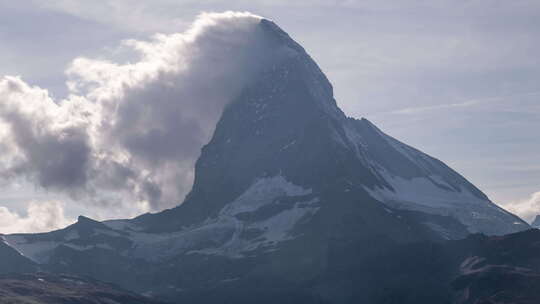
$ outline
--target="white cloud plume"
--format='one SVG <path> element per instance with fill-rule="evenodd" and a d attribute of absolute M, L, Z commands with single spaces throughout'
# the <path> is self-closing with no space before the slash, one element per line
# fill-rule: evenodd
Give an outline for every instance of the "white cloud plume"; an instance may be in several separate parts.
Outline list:
<path fill-rule="evenodd" d="M 19 78 L 13 77 L 4 77 L 0 82 L 0 118 L 3 147 L 0 176 L 6 178 L 25 175 L 44 188 L 65 188 L 76 187 L 85 183 L 86 179 L 86 168 L 88 164 L 90 153 L 89 141 L 86 130 L 88 123 L 84 116 L 85 112 L 80 110 L 81 105 L 77 99 L 58 105 L 48 95 L 47 91 L 36 87 L 30 87 Z"/>
<path fill-rule="evenodd" d="M 535 215 L 540 215 L 540 192 L 536 192 L 531 194 L 529 198 L 511 203 L 504 206 L 509 210 L 509 211 L 516 214 L 529 222 L 533 220 L 537 216 Z"/>
<path fill-rule="evenodd" d="M 248 13 L 226 12 L 222 13 L 202 13 L 186 32 L 167 35 L 155 35 L 151 41 L 128 40 L 122 43 L 140 53 L 139 61 L 124 64 L 87 58 L 76 58 L 67 71 L 71 95 L 65 100 L 53 100 L 45 89 L 30 86 L 17 77 L 0 77 L 0 138 L 2 153 L 0 164 L 0 176 L 5 179 L 24 176 L 43 188 L 64 191 L 73 197 L 100 204 L 129 200 L 141 211 L 157 210 L 179 204 L 191 186 L 193 178 L 193 166 L 202 146 L 207 142 L 224 107 L 260 69 L 282 55 L 258 24 L 262 18 Z"/>
<path fill-rule="evenodd" d="M 65 227 L 71 223 L 64 215 L 64 208 L 63 204 L 57 201 L 47 201 L 43 202 L 31 202 L 28 207 L 26 216 L 11 211 L 5 207 L 0 207 L 0 233 L 14 233 L 37 232 L 44 232 Z"/>

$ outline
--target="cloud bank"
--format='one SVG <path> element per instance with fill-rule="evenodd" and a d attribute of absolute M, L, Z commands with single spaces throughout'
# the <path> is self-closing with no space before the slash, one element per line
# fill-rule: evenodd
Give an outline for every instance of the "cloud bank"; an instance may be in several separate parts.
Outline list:
<path fill-rule="evenodd" d="M 0 179 L 7 181 L 23 177 L 41 188 L 68 193 L 74 199 L 94 204 L 130 204 L 142 212 L 159 210 L 179 204 L 192 185 L 194 164 L 202 146 L 207 142 L 224 107 L 268 62 L 270 43 L 258 25 L 261 18 L 248 12 L 202 13 L 187 31 L 168 35 L 158 34 L 148 41 L 132 40 L 123 41 L 123 46 L 131 49 L 139 55 L 135 62 L 119 63 L 101 59 L 75 58 L 67 71 L 69 88 L 71 93 L 65 100 L 54 100 L 45 89 L 27 84 L 20 77 L 6 76 L 0 79 Z M 3 210 L 3 216 L 19 221 L 27 221 Z M 34 217 L 34 213 L 29 211 L 29 217 Z"/>

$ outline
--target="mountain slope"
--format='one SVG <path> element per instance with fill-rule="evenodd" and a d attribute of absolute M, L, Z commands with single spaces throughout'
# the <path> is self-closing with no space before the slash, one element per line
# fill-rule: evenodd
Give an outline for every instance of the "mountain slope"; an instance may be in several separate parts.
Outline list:
<path fill-rule="evenodd" d="M 121 289 L 113 285 L 103 283 L 87 278 L 82 278 L 66 275 L 56 275 L 45 273 L 38 273 L 34 274 L 20 274 L 0 275 L 0 304 L 33 304 L 37 303 L 44 304 L 56 304 L 60 303 L 81 304 L 101 303 L 106 304 L 153 304 L 163 303 L 144 297 L 136 295 Z"/>
<path fill-rule="evenodd" d="M 36 264 L 9 245 L 5 240 L 4 236 L 0 235 L 0 273 L 19 272 L 32 272 L 38 270 L 38 265 Z"/>
<path fill-rule="evenodd" d="M 224 112 L 210 143 L 204 147 L 196 166 L 196 175 L 193 189 L 183 204 L 175 209 L 155 215 L 144 216 L 136 220 L 151 231 L 173 231 L 218 214 L 223 207 L 246 191 L 258 178 L 282 176 L 288 181 L 303 188 L 324 191 L 326 186 L 339 184 L 343 191 L 357 191 L 361 197 L 367 192 L 370 196 L 392 208 L 420 211 L 430 214 L 449 215 L 458 220 L 472 233 L 501 234 L 513 232 L 529 228 L 526 223 L 495 205 L 479 190 L 457 173 L 439 161 L 386 135 L 368 121 L 347 118 L 337 106 L 333 96 L 331 84 L 303 48 L 296 43 L 273 23 L 263 20 L 261 24 L 270 39 L 276 40 L 276 53 L 286 54 L 238 97 Z M 463 236 L 450 232 L 445 233 L 451 238 Z"/>
<path fill-rule="evenodd" d="M 478 189 L 443 163 L 386 135 L 368 121 L 349 118 L 337 107 L 330 83 L 304 49 L 271 21 L 263 20 L 259 24 L 273 55 L 267 68 L 256 78 L 226 107 L 210 141 L 202 150 L 196 165 L 193 189 L 179 207 L 154 214 L 147 214 L 134 219 L 98 222 L 82 217 L 76 224 L 58 231 L 41 234 L 18 234 L 5 236 L 7 244 L 49 271 L 81 274 L 116 283 L 128 289 L 169 299 L 212 303 L 224 296 L 241 303 L 267 294 L 269 302 L 284 298 L 293 303 L 331 302 L 346 303 L 356 296 L 354 283 L 374 287 L 365 276 L 357 277 L 346 269 L 362 270 L 374 263 L 372 259 L 390 250 L 401 250 L 410 244 L 463 238 L 474 232 L 497 235 L 528 229 L 526 223 L 495 205 Z"/>

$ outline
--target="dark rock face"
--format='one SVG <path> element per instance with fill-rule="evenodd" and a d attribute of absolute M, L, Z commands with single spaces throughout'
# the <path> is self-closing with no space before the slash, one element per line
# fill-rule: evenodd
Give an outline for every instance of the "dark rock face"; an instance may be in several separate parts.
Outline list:
<path fill-rule="evenodd" d="M 127 289 L 181 303 L 446 303 L 483 299 L 494 295 L 499 287 L 495 286 L 486 294 L 477 291 L 484 282 L 475 274 L 462 272 L 461 265 L 471 257 L 483 257 L 506 274 L 500 261 L 489 253 L 488 248 L 501 254 L 512 249 L 512 242 L 524 235 L 534 241 L 538 236 L 527 232 L 500 239 L 475 235 L 460 241 L 453 241 L 477 232 L 499 235 L 530 228 L 522 220 L 494 205 L 481 191 L 443 163 L 386 135 L 368 121 L 349 118 L 337 107 L 330 83 L 304 49 L 270 21 L 262 20 L 260 25 L 275 54 L 271 64 L 258 78 L 254 79 L 224 111 L 211 140 L 202 150 L 196 165 L 194 186 L 184 203 L 175 208 L 155 214 L 147 214 L 134 219 L 97 222 L 82 216 L 76 224 L 61 230 L 43 234 L 6 235 L 6 247 L 18 250 L 43 269 L 57 273 L 73 273 L 115 283 Z M 511 267 L 521 267 L 520 262 L 531 260 L 512 250 Z M 513 295 L 518 288 L 507 291 Z"/>
<path fill-rule="evenodd" d="M 0 273 L 21 272 L 32 272 L 38 270 L 38 265 L 29 259 L 25 257 L 18 252 L 13 248 L 6 244 L 1 235 L 0 236 Z"/>

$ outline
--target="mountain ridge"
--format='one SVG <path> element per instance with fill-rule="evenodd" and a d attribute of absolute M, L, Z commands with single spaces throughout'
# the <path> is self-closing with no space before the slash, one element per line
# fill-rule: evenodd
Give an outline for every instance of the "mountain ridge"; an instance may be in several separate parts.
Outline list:
<path fill-rule="evenodd" d="M 334 297 L 344 297 L 336 303 L 347 302 L 343 292 L 355 294 L 354 286 L 334 286 L 330 279 L 335 274 L 341 282 L 353 276 L 345 270 L 352 265 L 361 270 L 369 266 L 360 263 L 389 251 L 425 243 L 435 246 L 447 240 L 463 239 L 472 233 L 500 235 L 528 229 L 528 224 L 492 203 L 480 190 L 442 162 L 387 135 L 366 119 L 349 118 L 338 107 L 329 81 L 306 51 L 273 22 L 263 19 L 259 24 L 272 51 L 268 66 L 226 106 L 210 140 L 202 149 L 196 164 L 193 187 L 183 203 L 171 209 L 126 220 L 95 221 L 81 216 L 74 225 L 53 232 L 38 234 L 13 234 L 4 236 L 6 244 L 46 270 L 57 273 L 68 272 L 117 283 L 127 289 L 168 299 L 206 299 L 226 295 L 234 299 L 243 297 L 241 290 L 250 298 L 257 293 L 276 294 L 293 302 L 295 298 L 328 301 Z M 312 287 L 310 282 L 318 282 L 322 287 Z"/>

